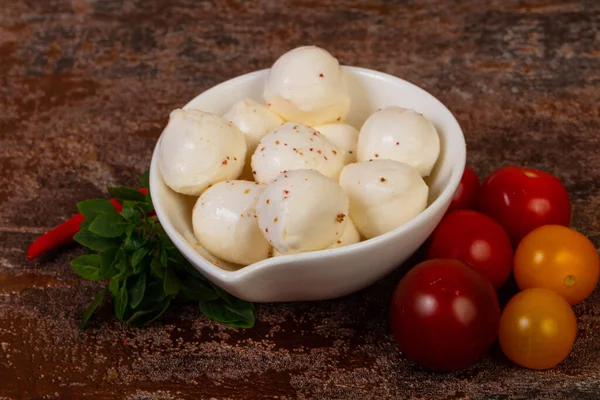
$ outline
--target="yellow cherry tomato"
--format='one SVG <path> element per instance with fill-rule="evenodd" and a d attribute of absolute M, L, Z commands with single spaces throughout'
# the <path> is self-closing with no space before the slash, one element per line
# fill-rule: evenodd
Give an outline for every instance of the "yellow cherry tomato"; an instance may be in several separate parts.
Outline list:
<path fill-rule="evenodd" d="M 572 305 L 579 303 L 589 296 L 597 286 L 600 272 L 600 262 L 595 246 L 582 234 L 572 229 L 557 225 L 546 225 L 536 229 L 523 238 L 515 252 L 514 267 L 514 277 L 520 289 L 537 288 L 544 288 L 554 291 L 562 296 Z"/>
<path fill-rule="evenodd" d="M 521 366 L 532 369 L 545 369 L 553 367 L 566 358 L 572 349 L 577 333 L 577 321 L 574 313 L 568 302 L 558 294 L 546 289 L 535 288 L 523 291 L 514 296 L 507 304 L 501 316 L 499 334 L 500 345 L 505 355 L 512 361 Z"/>

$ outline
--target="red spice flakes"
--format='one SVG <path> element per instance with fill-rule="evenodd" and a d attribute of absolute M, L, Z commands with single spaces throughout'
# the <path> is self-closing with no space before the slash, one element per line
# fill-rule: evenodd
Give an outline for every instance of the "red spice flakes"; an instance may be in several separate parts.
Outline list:
<path fill-rule="evenodd" d="M 254 214 L 254 218 L 257 218 L 257 216 L 258 215 Z"/>
<path fill-rule="evenodd" d="M 262 147 L 260 150 L 261 152 L 265 150 L 265 147 Z"/>
<path fill-rule="evenodd" d="M 252 174 L 255 175 L 256 175 L 256 171 L 252 171 Z"/>
<path fill-rule="evenodd" d="M 324 76 L 323 72 L 322 74 L 321 72 L 319 75 L 320 78 L 323 78 Z"/>
<path fill-rule="evenodd" d="M 277 145 L 281 144 L 280 143 L 280 141 L 278 140 L 274 143 Z"/>
<path fill-rule="evenodd" d="M 286 143 L 284 143 L 284 146 L 288 146 L 288 144 Z"/>
<path fill-rule="evenodd" d="M 337 213 L 336 220 L 338 223 L 342 223 L 344 220 L 346 216 L 344 213 L 339 213 L 338 215 Z"/>
<path fill-rule="evenodd" d="M 337 244 L 341 244 L 343 242 L 341 240 L 337 240 Z"/>
<path fill-rule="evenodd" d="M 324 159 L 327 160 L 328 160 L 327 156 L 324 156 Z"/>
<path fill-rule="evenodd" d="M 322 154 L 322 151 L 321 150 L 317 150 L 318 155 L 319 154 Z"/>
<path fill-rule="evenodd" d="M 400 143 L 398 142 L 396 142 L 396 146 L 399 146 Z"/>
<path fill-rule="evenodd" d="M 288 190 L 283 190 L 283 191 L 286 195 L 290 193 L 289 192 Z"/>
<path fill-rule="evenodd" d="M 284 178 L 288 178 L 288 175 L 286 174 L 284 174 Z"/>
<path fill-rule="evenodd" d="M 318 136 L 319 133 L 316 131 L 314 133 L 313 131 L 313 136 Z"/>
<path fill-rule="evenodd" d="M 228 161 L 227 163 L 227 160 L 223 160 L 222 163 L 222 165 L 227 165 Z"/>
<path fill-rule="evenodd" d="M 381 182 L 386 182 L 387 181 L 386 178 L 382 177 L 380 179 Z"/>
<path fill-rule="evenodd" d="M 309 148 L 309 152 L 310 150 L 311 152 L 315 149 L 313 148 Z"/>
<path fill-rule="evenodd" d="M 378 158 L 380 156 L 378 155 L 380 154 L 376 153 L 374 154 L 375 158 Z"/>
<path fill-rule="evenodd" d="M 265 228 L 265 232 L 268 233 L 269 232 L 268 228 Z"/>
<path fill-rule="evenodd" d="M 273 221 L 275 223 L 279 222 L 278 221 L 278 217 L 275 217 Z"/>
<path fill-rule="evenodd" d="M 293 148 L 294 153 L 295 152 L 298 152 L 297 148 Z"/>
<path fill-rule="evenodd" d="M 250 193 L 250 189 L 246 189 L 244 192 L 244 194 L 249 194 Z"/>
<path fill-rule="evenodd" d="M 266 204 L 270 204 L 270 199 L 266 199 Z"/>
<path fill-rule="evenodd" d="M 336 155 L 337 155 L 337 151 L 336 150 L 332 150 L 333 154 Z"/>

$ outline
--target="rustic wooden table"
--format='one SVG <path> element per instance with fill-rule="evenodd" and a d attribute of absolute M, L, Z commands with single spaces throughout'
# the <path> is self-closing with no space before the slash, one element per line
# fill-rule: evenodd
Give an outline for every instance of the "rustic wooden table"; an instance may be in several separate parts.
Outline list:
<path fill-rule="evenodd" d="M 78 279 L 67 263 L 82 250 L 74 246 L 27 263 L 24 253 L 31 240 L 73 213 L 76 201 L 106 195 L 106 185 L 135 184 L 137 176 L 148 168 L 151 152 L 170 111 L 205 89 L 234 76 L 269 66 L 277 56 L 295 46 L 313 43 L 331 50 L 342 62 L 392 73 L 422 86 L 447 104 L 462 125 L 468 142 L 468 162 L 482 177 L 504 164 L 524 164 L 554 173 L 565 182 L 574 205 L 573 226 L 600 246 L 600 1 L 427 1 L 421 2 L 306 0 L 289 1 L 101 0 L 2 0 L 0 18 L 0 397 L 11 399 L 57 398 L 64 399 L 263 399 L 375 399 L 398 398 L 433 399 L 595 399 L 600 398 L 600 295 L 598 291 L 575 309 L 579 319 L 579 335 L 572 354 L 558 367 L 544 372 L 527 371 L 508 362 L 496 346 L 480 363 L 464 371 L 438 375 L 419 368 L 399 354 L 389 330 L 387 316 L 390 293 L 408 265 L 367 289 L 342 299 L 312 303 L 260 305 L 256 328 L 245 331 L 218 326 L 207 321 L 194 306 L 173 309 L 153 326 L 139 329 L 115 322 L 106 306 L 83 333 L 76 328 L 86 305 L 96 294 L 99 285 Z"/>

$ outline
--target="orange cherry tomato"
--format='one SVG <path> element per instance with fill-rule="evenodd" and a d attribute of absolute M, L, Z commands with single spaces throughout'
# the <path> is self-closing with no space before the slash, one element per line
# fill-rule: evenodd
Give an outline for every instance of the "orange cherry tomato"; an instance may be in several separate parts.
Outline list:
<path fill-rule="evenodd" d="M 596 287 L 600 272 L 600 262 L 596 249 L 589 239 L 575 230 L 559 225 L 547 225 L 536 229 L 523 238 L 515 252 L 514 271 L 515 280 L 521 290 L 538 287 L 551 290 L 561 295 L 572 305 L 579 303 L 589 296 Z"/>
<path fill-rule="evenodd" d="M 573 346 L 577 332 L 577 321 L 570 304 L 559 295 L 549 290 L 538 288 L 534 289 L 528 289 L 515 295 L 507 304 L 501 316 L 499 334 L 499 343 L 505 355 L 512 361 L 521 366 L 532 369 L 545 369 L 554 367 L 567 357 Z"/>

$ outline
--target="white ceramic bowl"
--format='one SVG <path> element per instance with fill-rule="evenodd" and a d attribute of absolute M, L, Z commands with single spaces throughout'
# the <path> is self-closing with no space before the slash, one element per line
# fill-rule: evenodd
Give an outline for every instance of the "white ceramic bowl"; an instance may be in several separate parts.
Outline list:
<path fill-rule="evenodd" d="M 406 224 L 384 235 L 356 244 L 340 248 L 271 258 L 242 268 L 217 259 L 197 244 L 191 225 L 191 211 L 196 198 L 178 194 L 169 189 L 162 179 L 158 165 L 159 140 L 153 154 L 150 171 L 150 189 L 157 215 L 166 232 L 176 246 L 194 267 L 214 283 L 239 298 L 256 302 L 300 301 L 330 299 L 348 294 L 366 287 L 398 267 L 421 246 L 442 218 L 458 185 L 465 166 L 466 146 L 462 130 L 451 112 L 437 99 L 422 89 L 404 80 L 381 72 L 353 67 L 344 67 L 348 73 L 351 98 L 351 108 L 347 122 L 359 128 L 367 117 L 378 108 L 393 105 L 414 109 L 423 114 L 436 126 L 441 138 L 441 153 L 431 176 L 426 179 L 430 189 L 429 202 L 426 210 Z M 261 70 L 232 79 L 203 92 L 185 106 L 219 114 L 225 113 L 235 102 L 245 98 L 252 98 L 262 102 L 262 91 L 269 70 Z"/>

